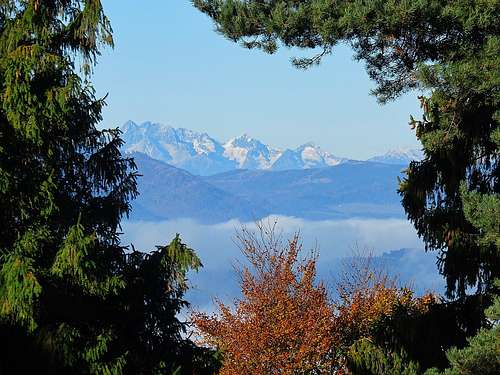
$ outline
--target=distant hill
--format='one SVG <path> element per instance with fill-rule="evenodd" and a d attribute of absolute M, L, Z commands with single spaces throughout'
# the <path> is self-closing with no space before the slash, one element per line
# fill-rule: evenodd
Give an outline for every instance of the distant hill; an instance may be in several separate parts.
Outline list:
<path fill-rule="evenodd" d="M 133 208 L 131 219 L 138 220 L 165 220 L 181 218 L 193 218 L 202 222 L 211 223 L 227 221 L 233 218 L 240 218 L 244 220 L 252 220 L 256 217 L 263 217 L 269 214 L 266 210 L 257 205 L 231 193 L 222 190 L 212 185 L 201 178 L 193 175 L 186 171 L 153 159 L 143 153 L 132 153 L 141 175 L 138 180 L 139 197 L 133 201 Z"/>
<path fill-rule="evenodd" d="M 397 177 L 401 171 L 401 167 L 376 163 L 362 162 L 350 162 L 331 167 L 304 170 L 268 171 L 235 171 L 203 178 L 210 184 L 224 191 L 234 193 L 250 201 L 265 202 L 267 210 L 274 214 L 278 214 L 316 220 L 355 217 L 373 217 L 381 218 L 402 216 L 402 210 L 397 192 Z"/>
<path fill-rule="evenodd" d="M 299 170 L 271 171 L 253 170 L 235 170 L 211 176 L 201 177 L 151 158 L 145 154 L 133 153 L 140 173 L 139 184 L 140 196 L 133 203 L 132 219 L 164 220 L 178 218 L 192 218 L 202 222 L 222 222 L 230 219 L 255 220 L 272 214 L 291 216 L 314 220 L 333 219 L 356 217 L 384 218 L 393 217 L 404 217 L 397 191 L 397 177 L 401 171 L 401 166 L 367 162 L 349 162 L 330 167 Z"/>

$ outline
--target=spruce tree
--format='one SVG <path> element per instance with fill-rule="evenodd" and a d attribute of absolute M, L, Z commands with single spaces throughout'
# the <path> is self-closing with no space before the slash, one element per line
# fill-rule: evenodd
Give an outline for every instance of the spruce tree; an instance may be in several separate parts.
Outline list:
<path fill-rule="evenodd" d="M 1 338 L 0 373 L 28 373 L 31 367 L 38 373 L 93 373 L 100 374 L 173 372 L 192 373 L 195 366 L 205 368 L 204 353 L 181 336 L 185 326 L 176 315 L 184 304 L 185 278 L 187 271 L 200 266 L 198 257 L 177 238 L 168 247 L 161 247 L 149 255 L 133 252 L 128 254 L 119 239 L 120 220 L 130 212 L 130 200 L 137 195 L 134 160 L 121 155 L 119 130 L 97 130 L 104 101 L 97 98 L 89 80 L 101 47 L 113 45 L 110 24 L 98 0 L 0 0 L 0 334 Z"/>
<path fill-rule="evenodd" d="M 479 292 L 486 292 L 500 272 L 498 244 L 476 241 L 482 233 L 465 216 L 461 189 L 486 196 L 500 193 L 499 140 L 500 135 L 499 122 L 500 47 L 499 30 L 500 2 L 496 0 L 397 0 L 334 0 L 194 0 L 194 5 L 214 20 L 218 32 L 247 48 L 259 48 L 271 54 L 282 46 L 320 51 L 309 57 L 296 58 L 292 62 L 301 69 L 318 63 L 334 50 L 336 43 L 347 43 L 354 49 L 356 59 L 364 61 L 369 75 L 377 84 L 373 92 L 381 103 L 387 102 L 412 89 L 419 89 L 431 94 L 420 98 L 424 113 L 422 120 L 409 120 L 426 153 L 423 162 L 412 162 L 400 187 L 404 209 L 429 250 L 437 250 L 439 254 L 438 267 L 446 279 L 448 297 L 464 297 L 470 288 L 476 287 Z M 499 230 L 498 218 L 490 211 L 489 223 Z"/>
<path fill-rule="evenodd" d="M 103 358 L 113 337 L 110 322 L 105 320 L 106 300 L 124 287 L 124 279 L 116 275 L 116 257 L 122 255 L 116 231 L 120 218 L 129 211 L 128 200 L 137 193 L 132 160 L 121 157 L 119 149 L 121 142 L 116 131 L 98 131 L 95 126 L 100 120 L 103 101 L 95 98 L 93 90 L 79 74 L 74 61 L 80 59 L 82 68 L 88 70 L 94 62 L 101 44 L 112 44 L 111 29 L 98 1 L 2 1 L 0 11 L 0 75 L 1 79 L 0 198 L 1 231 L 0 310 L 3 325 L 10 331 L 9 347 L 11 356 L 28 344 L 32 352 L 42 352 L 34 348 L 34 337 L 48 354 L 61 356 L 60 367 L 73 366 L 86 361 L 85 367 L 96 373 L 98 369 L 116 373 L 124 366 L 124 353 L 113 358 Z"/>
<path fill-rule="evenodd" d="M 434 368 L 427 371 L 425 375 L 464 375 L 475 374 L 492 375 L 500 373 L 500 355 L 499 351 L 500 329 L 500 298 L 497 291 L 493 298 L 493 304 L 485 311 L 488 318 L 490 327 L 481 329 L 476 335 L 468 339 L 468 345 L 460 349 L 455 347 L 447 351 L 447 356 L 451 366 L 442 372 Z M 496 280 L 496 288 L 500 288 L 500 281 Z"/>

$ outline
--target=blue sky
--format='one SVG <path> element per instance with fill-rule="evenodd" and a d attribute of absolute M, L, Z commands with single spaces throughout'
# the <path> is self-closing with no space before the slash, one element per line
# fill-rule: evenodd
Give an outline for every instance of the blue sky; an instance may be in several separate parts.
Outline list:
<path fill-rule="evenodd" d="M 307 54 L 312 51 L 283 50 L 271 56 L 259 51 L 249 51 L 225 39 L 215 32 L 212 22 L 192 6 L 189 0 L 160 0 L 136 1 L 101 0 L 114 28 L 115 50 L 106 50 L 100 59 L 93 78 L 99 96 L 109 94 L 102 127 L 116 127 L 130 119 L 139 122 L 149 120 L 209 133 L 213 137 L 222 141 L 246 133 L 274 146 L 293 147 L 312 141 L 337 155 L 355 158 L 365 158 L 398 147 L 419 147 L 414 135 L 407 124 L 410 114 L 420 114 L 415 92 L 387 105 L 381 107 L 368 92 L 374 86 L 368 79 L 362 63 L 353 61 L 351 50 L 341 45 L 319 66 L 306 71 L 298 70 L 290 64 L 290 57 Z"/>

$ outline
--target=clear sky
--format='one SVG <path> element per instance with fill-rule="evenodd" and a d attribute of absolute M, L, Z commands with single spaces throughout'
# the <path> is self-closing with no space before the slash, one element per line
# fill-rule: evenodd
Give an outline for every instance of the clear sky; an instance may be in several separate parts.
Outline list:
<path fill-rule="evenodd" d="M 350 49 L 341 45 L 317 67 L 304 71 L 294 68 L 289 61 L 292 56 L 307 54 L 312 52 L 283 50 L 274 55 L 246 49 L 225 39 L 215 32 L 211 20 L 193 7 L 189 0 L 101 0 L 114 28 L 115 49 L 105 51 L 97 66 L 93 80 L 99 95 L 109 94 L 102 127 L 116 127 L 130 119 L 137 122 L 148 120 L 208 133 L 213 137 L 221 141 L 246 133 L 273 146 L 293 148 L 310 140 L 339 156 L 365 158 L 397 147 L 419 147 L 414 135 L 408 125 L 409 114 L 420 114 L 415 92 L 382 107 L 368 94 L 373 85 L 369 80 L 362 64 L 354 61 Z"/>

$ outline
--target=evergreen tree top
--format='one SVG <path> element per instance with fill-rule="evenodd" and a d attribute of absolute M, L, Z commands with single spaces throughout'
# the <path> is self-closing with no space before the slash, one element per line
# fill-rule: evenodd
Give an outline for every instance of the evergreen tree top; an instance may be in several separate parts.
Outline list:
<path fill-rule="evenodd" d="M 498 43 L 500 5 L 498 0 L 471 1 L 467 0 L 419 0 L 415 1 L 377 0 L 366 1 L 336 0 L 193 0 L 195 6 L 215 21 L 217 31 L 229 39 L 240 43 L 247 48 L 258 48 L 272 54 L 281 46 L 318 50 L 313 56 L 293 59 L 293 63 L 302 69 L 318 63 L 327 55 L 333 52 L 336 44 L 346 41 L 355 50 L 357 59 L 365 61 L 369 75 L 379 84 L 374 92 L 381 101 L 393 99 L 403 92 L 418 86 L 419 81 L 415 74 L 420 64 L 458 61 L 472 56 L 483 49 L 487 43 Z"/>

